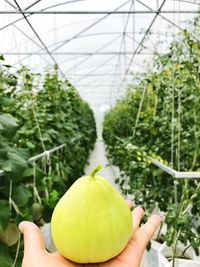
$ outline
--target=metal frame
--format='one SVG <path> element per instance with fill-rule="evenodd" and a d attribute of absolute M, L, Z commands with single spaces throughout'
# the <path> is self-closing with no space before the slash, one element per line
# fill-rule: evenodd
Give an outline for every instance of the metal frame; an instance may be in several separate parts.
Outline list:
<path fill-rule="evenodd" d="M 177 171 L 166 165 L 151 157 L 148 157 L 148 159 L 150 159 L 154 165 L 155 165 L 161 169 L 175 178 L 200 178 L 200 172 L 183 172 Z"/>
<path fill-rule="evenodd" d="M 53 52 L 52 55 L 76 55 L 91 56 L 95 55 L 96 56 L 116 55 L 132 55 L 132 52 L 128 51 L 124 52 L 125 51 L 117 52 L 116 51 L 110 52 L 95 52 L 97 53 L 89 52 L 69 52 L 65 51 L 67 52 Z M 48 53 L 46 52 L 4 52 L 0 51 L 0 54 L 7 55 L 30 55 L 28 56 L 37 55 L 48 55 Z M 152 53 L 148 52 L 149 53 L 142 52 L 144 53 L 138 53 L 136 54 L 143 55 L 152 55 Z M 72 70 L 71 69 L 67 71 L 67 72 Z M 72 68 L 73 70 L 73 67 Z"/>
<path fill-rule="evenodd" d="M 97 20 L 93 23 L 88 26 L 82 30 L 80 31 L 72 37 L 69 39 L 65 41 L 61 44 L 55 48 L 54 48 L 53 52 L 54 52 L 58 49 L 59 49 L 71 41 L 75 39 L 81 35 L 85 32 L 89 30 L 98 24 L 102 21 L 106 19 L 107 17 L 111 15 L 112 14 L 106 14 L 106 15 Z M 117 11 L 131 1 L 129 0 L 127 1 L 121 5 L 117 7 L 114 11 L 116 12 Z"/>
<path fill-rule="evenodd" d="M 108 17 L 111 14 L 105 14 L 107 15 L 99 19 L 92 24 L 87 27 L 77 34 L 75 35 L 71 38 L 65 41 L 52 50 L 51 53 L 56 51 L 56 50 L 60 48 L 66 44 L 81 36 L 80 36 L 83 32 L 87 31 L 104 19 Z M 42 11 L 46 10 L 55 6 L 61 5 L 69 3 L 69 2 L 65 2 L 56 5 L 47 7 L 42 10 Z M 117 8 L 113 11 L 111 12 L 117 12 L 119 9 L 120 8 L 130 2 L 129 0 L 122 5 Z M 148 12 L 153 12 L 151 8 L 150 8 L 144 4 L 143 5 L 151 11 Z M 84 0 L 73 0 L 75 1 L 69 1 L 71 2 L 82 1 Z M 164 17 L 163 18 L 165 19 L 173 24 L 174 23 Z M 135 1 L 142 3 L 141 1 L 137 0 Z M 26 57 L 21 60 L 24 60 L 28 57 Z M 35 3 L 39 2 L 37 1 L 33 2 Z M 161 16 L 160 13 L 159 16 Z M 14 24 L 16 22 L 15 20 Z M 27 18 L 29 15 L 26 17 Z M 177 24 L 176 26 L 178 27 Z M 193 11 L 192 13 L 194 13 Z M 95 53 L 94 54 L 95 56 Z M 85 62 L 85 59 L 84 60 Z"/>
<path fill-rule="evenodd" d="M 200 3 L 199 1 L 199 3 L 197 2 L 184 0 L 170 0 L 172 1 L 176 1 L 180 2 L 187 3 L 194 5 L 198 5 L 199 7 Z"/>
<path fill-rule="evenodd" d="M 65 1 L 65 2 L 50 6 L 47 7 L 39 11 L 44 11 L 49 9 L 55 7 L 68 4 L 74 2 L 85 1 L 87 0 L 73 0 L 69 1 Z M 24 19 L 24 17 L 17 19 L 13 21 L 10 23 L 9 23 L 1 28 L 0 27 L 0 31 L 12 25 L 13 25 L 18 22 Z M 25 11 L 31 7 L 32 7 L 42 0 L 37 0 L 37 1 L 33 3 L 28 7 L 27 7 L 23 10 Z M 32 16 L 34 14 L 29 14 L 31 15 L 27 15 L 26 17 Z M 12 4 L 7 1 L 9 0 L 6 0 L 6 2 L 13 6 Z"/>
<path fill-rule="evenodd" d="M 24 18 L 31 29 L 36 37 L 39 41 L 40 42 L 44 49 L 50 57 L 54 63 L 55 64 L 58 66 L 58 69 L 63 77 L 67 79 L 67 78 L 63 72 L 60 68 L 58 63 L 55 58 L 49 50 L 45 43 L 44 42 L 36 31 L 35 29 L 25 15 L 25 14 L 18 3 L 17 0 L 14 0 L 14 1 L 16 5 L 19 10 L 19 11 Z"/>
<path fill-rule="evenodd" d="M 181 172 L 177 171 L 166 165 L 151 157 L 148 157 L 148 159 L 150 159 L 154 165 L 158 167 L 175 178 L 181 179 L 188 178 L 192 178 L 199 179 L 200 177 L 200 172 Z M 40 154 L 30 158 L 28 161 L 29 162 L 34 162 L 39 159 L 46 156 L 46 157 L 50 155 L 52 153 L 64 147 L 65 147 L 66 144 L 63 144 L 50 150 L 47 150 Z M 4 171 L 2 170 L 0 170 L 0 176 L 2 176 L 4 175 Z"/>
<path fill-rule="evenodd" d="M 48 150 L 45 151 L 37 155 L 30 158 L 29 158 L 27 162 L 32 162 L 30 163 L 34 162 L 39 159 L 45 157 L 47 157 L 54 152 L 59 150 L 65 147 L 66 145 L 67 144 L 64 144 L 60 145 L 52 149 Z M 3 176 L 5 172 L 2 170 L 0 170 L 0 176 Z"/>
<path fill-rule="evenodd" d="M 44 152 L 33 157 L 32 157 L 27 161 L 30 162 L 34 162 L 39 159 L 45 156 L 48 156 L 52 153 L 59 150 L 67 145 L 65 144 L 61 144 L 63 145 L 60 145 L 52 149 L 44 151 Z"/>
<path fill-rule="evenodd" d="M 133 62 L 135 56 L 138 52 L 141 46 L 143 47 L 143 44 L 152 27 L 161 11 L 166 1 L 167 0 L 163 0 L 162 4 L 161 5 L 157 11 L 156 14 L 151 22 L 149 26 L 145 32 L 143 36 L 143 37 L 133 53 L 128 65 L 127 69 L 126 70 L 123 78 L 119 87 L 118 88 L 118 92 L 120 89 L 123 85 L 126 79 L 127 75 L 129 72 L 131 66 Z"/>
<path fill-rule="evenodd" d="M 21 14 L 21 13 L 30 15 L 34 14 L 43 15 L 53 15 L 57 14 L 62 15 L 98 15 L 105 14 L 107 15 L 126 14 L 167 14 L 198 14 L 199 12 L 200 11 L 185 10 L 179 11 L 169 10 L 165 10 L 161 11 L 153 10 L 129 11 L 38 11 L 32 10 L 34 11 L 28 10 L 30 11 L 24 10 L 20 11 L 16 10 L 17 11 L 11 10 L 7 10 L 9 11 L 3 10 L 5 11 L 0 11 L 0 14 Z"/>
<path fill-rule="evenodd" d="M 132 66 L 133 60 L 136 54 L 142 54 L 141 50 L 146 47 L 143 44 L 145 40 L 146 36 L 148 36 L 149 30 L 158 16 L 162 18 L 172 25 L 181 30 L 182 30 L 180 26 L 175 24 L 173 21 L 162 15 L 163 14 L 191 14 L 199 13 L 199 11 L 193 10 L 161 10 L 165 2 L 162 3 L 160 8 L 154 10 L 140 0 L 130 0 L 125 2 L 113 10 L 107 10 L 75 11 L 59 10 L 57 11 L 49 9 L 75 2 L 84 1 L 87 0 L 75 0 L 67 1 L 46 7 L 41 10 L 30 10 L 33 6 L 42 1 L 43 0 L 36 0 L 31 4 L 22 10 L 19 6 L 15 8 L 15 6 L 8 0 L 4 0 L 11 5 L 10 6 L 14 8 L 14 10 L 10 10 L 4 11 L 6 12 L 16 14 L 21 14 L 24 16 L 20 20 L 24 19 L 28 22 L 30 27 L 32 26 L 26 17 L 36 14 L 92 14 L 104 14 L 104 16 L 98 19 L 93 23 L 76 34 L 71 38 L 63 41 L 50 52 L 49 46 L 46 46 L 42 40 L 33 27 L 33 31 L 37 38 L 43 46 L 43 51 L 37 51 L 37 53 L 26 53 L 27 57 L 20 60 L 20 62 L 33 55 L 43 55 L 48 54 L 54 62 L 56 64 L 59 66 L 58 63 L 63 64 L 65 63 L 65 59 L 62 63 L 55 61 L 54 55 L 73 55 L 73 53 L 55 52 L 63 46 L 77 38 L 82 37 L 83 33 L 89 30 L 108 17 L 108 16 L 116 14 L 127 15 L 127 19 L 130 14 L 156 14 L 149 28 L 144 34 L 143 38 L 140 41 L 134 40 L 138 45 L 135 51 L 132 54 L 131 60 L 126 56 L 130 54 L 125 51 L 125 43 L 126 41 L 123 34 L 122 36 L 124 39 L 124 50 L 123 55 L 120 46 L 120 51 L 115 54 L 119 56 L 124 55 L 124 62 L 129 59 L 129 63 L 124 74 L 120 87 L 125 83 L 126 78 L 129 74 L 130 67 Z M 134 3 L 138 2 L 146 9 L 142 10 L 135 10 L 135 8 L 132 10 L 119 10 L 130 2 Z M 103 49 L 104 45 L 100 50 L 102 53 L 100 54 L 98 50 L 97 51 L 90 53 L 81 54 L 81 56 L 85 56 L 88 58 L 85 58 L 78 63 L 84 62 L 93 56 L 100 55 L 103 55 Z M 90 72 L 84 76 L 80 77 L 79 81 L 86 78 L 91 75 L 104 64 L 113 59 L 110 58 Z M 21 31 L 29 40 L 32 38 Z M 118 70 L 119 61 L 116 65 L 116 69 Z M 15 54 L 17 55 L 23 54 L 23 52 L 20 52 Z M 12 25 L 19 21 L 19 20 L 15 20 Z M 0 14 L 3 14 L 5 12 L 0 10 Z M 60 68 L 60 71 L 64 77 L 64 74 Z M 40 48 L 42 47 L 35 42 Z M 17 0 L 14 0 L 16 5 Z M 187 1 L 182 0 L 183 3 Z M 76 64 L 75 67 L 80 65 Z M 70 70 L 73 70 L 73 66 Z M 193 3 L 188 1 L 186 2 Z M 7 27 L 8 25 L 4 27 L 3 28 Z M 46 53 L 44 51 L 45 49 Z M 46 60 L 46 58 L 43 59 Z"/>

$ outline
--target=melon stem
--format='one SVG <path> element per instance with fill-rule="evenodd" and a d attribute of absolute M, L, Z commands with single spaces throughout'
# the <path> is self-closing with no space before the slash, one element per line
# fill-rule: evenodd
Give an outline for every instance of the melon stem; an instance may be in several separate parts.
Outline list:
<path fill-rule="evenodd" d="M 100 170 L 102 169 L 102 164 L 98 164 L 90 173 L 89 176 L 94 178 L 96 173 Z"/>

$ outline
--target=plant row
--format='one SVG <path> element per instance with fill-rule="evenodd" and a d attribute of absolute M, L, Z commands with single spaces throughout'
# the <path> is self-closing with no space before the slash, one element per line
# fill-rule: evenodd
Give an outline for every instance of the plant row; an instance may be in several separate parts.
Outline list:
<path fill-rule="evenodd" d="M 59 78 L 56 67 L 52 72 L 46 72 L 44 76 L 31 73 L 26 67 L 22 67 L 20 70 L 14 71 L 12 67 L 4 64 L 3 57 L 1 57 L 2 63 L 0 67 L 0 170 L 4 171 L 0 179 L 0 265 L 5 267 L 13 266 L 14 259 L 17 255 L 18 251 L 16 249 L 19 238 L 19 232 L 17 228 L 18 223 L 23 220 L 28 220 L 33 221 L 39 225 L 42 225 L 50 220 L 53 209 L 59 199 L 76 179 L 83 175 L 85 166 L 91 149 L 92 149 L 96 138 L 96 132 L 94 116 L 92 111 L 87 103 L 83 101 L 73 86 L 67 81 L 63 81 Z M 35 161 L 31 162 L 28 160 L 34 156 L 58 146 L 64 144 L 64 147 Z M 18 260 L 15 265 L 21 266 L 22 249 L 20 249 Z"/>
<path fill-rule="evenodd" d="M 103 137 L 106 143 L 108 155 L 112 163 L 120 168 L 121 175 L 117 180 L 123 192 L 132 195 L 136 205 L 142 205 L 150 213 L 156 208 L 165 213 L 165 221 L 168 230 L 159 237 L 173 248 L 174 257 L 176 253 L 176 247 L 178 240 L 186 245 L 190 244 L 198 255 L 200 243 L 200 228 L 198 215 L 200 211 L 200 184 L 197 179 L 175 179 L 151 163 L 150 156 L 178 171 L 200 171 L 200 88 L 200 47 L 198 30 L 200 25 L 200 18 L 198 17 L 189 24 L 188 28 L 178 34 L 171 44 L 167 53 L 162 55 L 155 53 L 153 65 L 147 72 L 135 76 L 135 83 L 129 86 L 126 96 L 115 105 L 105 116 L 103 128 Z"/>

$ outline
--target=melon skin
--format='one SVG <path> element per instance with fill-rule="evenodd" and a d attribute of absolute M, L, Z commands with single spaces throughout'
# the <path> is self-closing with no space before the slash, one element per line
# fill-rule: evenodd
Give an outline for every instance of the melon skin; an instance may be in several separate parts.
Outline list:
<path fill-rule="evenodd" d="M 1 241 L 7 245 L 8 246 L 12 246 L 16 244 L 19 239 L 20 235 L 19 229 L 18 228 L 16 224 L 17 223 L 11 222 L 10 222 L 7 227 L 4 231 L 1 228 L 0 233 L 0 241 Z"/>
<path fill-rule="evenodd" d="M 106 261 L 118 255 L 126 246 L 132 234 L 133 224 L 131 211 L 129 209 L 124 199 L 106 179 L 100 176 L 85 176 L 80 178 L 74 183 L 57 204 L 52 215 L 51 228 L 52 237 L 55 245 L 60 254 L 72 261 L 79 263 L 94 263 Z"/>

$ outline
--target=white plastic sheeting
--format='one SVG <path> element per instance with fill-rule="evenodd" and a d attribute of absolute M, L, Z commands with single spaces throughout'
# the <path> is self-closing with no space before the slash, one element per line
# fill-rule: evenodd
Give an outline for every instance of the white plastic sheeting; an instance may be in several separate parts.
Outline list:
<path fill-rule="evenodd" d="M 24 64 L 36 72 L 40 72 L 54 64 L 58 64 L 60 70 L 78 90 L 83 97 L 88 101 L 96 112 L 104 106 L 112 106 L 119 97 L 125 92 L 127 84 L 132 81 L 132 73 L 145 70 L 146 62 L 151 63 L 152 56 L 155 51 L 161 54 L 167 51 L 167 46 L 172 39 L 172 34 L 177 32 L 184 27 L 186 21 L 194 16 L 198 9 L 200 1 L 189 0 L 95 0 L 6 0 L 0 0 L 0 54 L 4 54 L 7 63 L 17 67 Z M 32 11 L 37 14 L 26 13 Z"/>

